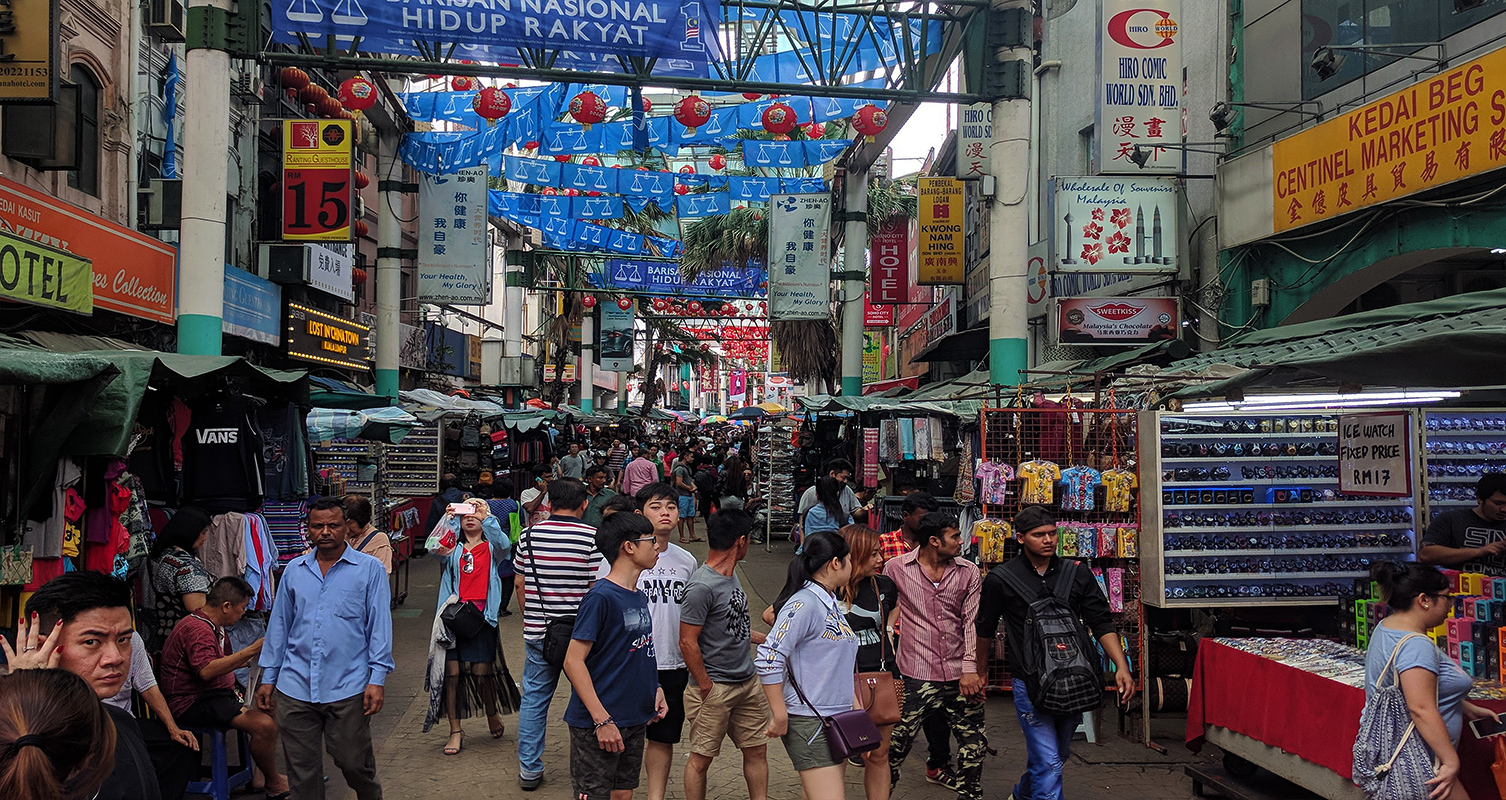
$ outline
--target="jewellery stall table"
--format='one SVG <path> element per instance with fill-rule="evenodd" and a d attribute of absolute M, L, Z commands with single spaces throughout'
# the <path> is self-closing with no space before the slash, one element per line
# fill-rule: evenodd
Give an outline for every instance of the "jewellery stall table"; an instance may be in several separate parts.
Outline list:
<path fill-rule="evenodd" d="M 1330 800 L 1356 800 L 1364 795 L 1352 782 L 1352 751 L 1364 702 L 1364 651 L 1327 640 L 1206 638 L 1199 647 L 1188 710 L 1186 743 L 1195 753 L 1206 741 Z M 1490 769 L 1494 756 L 1493 745 L 1475 738 L 1466 725 L 1460 744 L 1461 779 L 1473 800 L 1500 800 Z M 1506 690 L 1499 683 L 1476 681 L 1471 700 L 1498 711 L 1506 710 Z"/>

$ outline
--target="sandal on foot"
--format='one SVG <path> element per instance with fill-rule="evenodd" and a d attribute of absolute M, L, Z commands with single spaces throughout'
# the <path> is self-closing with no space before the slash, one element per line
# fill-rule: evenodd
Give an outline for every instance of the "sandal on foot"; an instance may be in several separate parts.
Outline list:
<path fill-rule="evenodd" d="M 291 789 L 276 794 L 270 793 L 265 793 L 266 800 L 289 800 L 291 796 Z"/>
<path fill-rule="evenodd" d="M 490 719 L 489 722 L 489 726 L 491 735 L 493 739 L 502 739 L 505 733 L 505 724 L 500 724 L 494 727 L 490 727 Z"/>
<path fill-rule="evenodd" d="M 448 756 L 458 755 L 461 752 L 463 743 L 463 731 L 451 732 L 451 739 L 455 739 L 459 736 L 459 742 L 453 747 L 447 746 L 443 749 L 443 753 Z"/>

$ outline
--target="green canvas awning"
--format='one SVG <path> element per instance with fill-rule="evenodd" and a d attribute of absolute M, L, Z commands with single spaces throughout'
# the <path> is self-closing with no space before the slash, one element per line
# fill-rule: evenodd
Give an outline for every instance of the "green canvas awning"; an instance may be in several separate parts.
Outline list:
<path fill-rule="evenodd" d="M 818 413 L 827 412 L 882 412 L 904 417 L 937 416 L 958 416 L 957 412 L 941 404 L 912 400 L 908 398 L 889 398 L 874 396 L 840 396 L 818 395 L 810 397 L 796 397 L 797 402 L 805 411 Z"/>

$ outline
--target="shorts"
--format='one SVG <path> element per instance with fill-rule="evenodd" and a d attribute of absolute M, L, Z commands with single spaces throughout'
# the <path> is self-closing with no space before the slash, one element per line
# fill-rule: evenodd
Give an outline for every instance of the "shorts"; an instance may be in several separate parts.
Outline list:
<path fill-rule="evenodd" d="M 184 713 L 175 716 L 179 726 L 223 730 L 229 729 L 233 720 L 243 712 L 242 701 L 234 689 L 216 689 L 204 692 Z"/>
<path fill-rule="evenodd" d="M 820 717 L 798 716 L 793 714 L 788 717 L 787 733 L 781 738 L 795 770 L 800 771 L 836 765 L 840 762 L 832 758 Z"/>
<path fill-rule="evenodd" d="M 658 671 L 659 684 L 665 695 L 668 711 L 663 719 L 647 724 L 646 737 L 648 741 L 672 745 L 680 742 L 686 713 L 684 699 L 685 688 L 688 681 L 688 669 L 682 668 Z"/>
<path fill-rule="evenodd" d="M 706 757 L 715 757 L 719 754 L 723 740 L 730 736 L 735 747 L 742 750 L 767 744 L 766 732 L 771 720 L 767 698 L 756 675 L 746 681 L 735 684 L 714 683 L 711 691 L 703 701 L 698 685 L 690 685 L 683 694 L 687 720 L 687 736 L 691 752 Z"/>
<path fill-rule="evenodd" d="M 572 791 L 575 800 L 609 800 L 613 790 L 629 790 L 637 788 L 643 759 L 646 725 L 639 725 L 620 730 L 625 747 L 621 753 L 610 753 L 602 749 L 592 728 L 570 726 L 570 750 Z"/>
<path fill-rule="evenodd" d="M 679 514 L 682 520 L 692 520 L 696 515 L 696 505 L 694 496 L 682 496 L 678 498 L 678 504 Z"/>

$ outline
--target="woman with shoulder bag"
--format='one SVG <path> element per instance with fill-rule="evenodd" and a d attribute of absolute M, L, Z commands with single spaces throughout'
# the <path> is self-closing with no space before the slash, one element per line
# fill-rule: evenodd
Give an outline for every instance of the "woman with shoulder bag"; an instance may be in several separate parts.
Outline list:
<path fill-rule="evenodd" d="M 426 731 L 437 716 L 436 694 L 441 697 L 450 728 L 450 738 L 443 751 L 447 755 L 459 754 L 462 744 L 461 721 L 473 715 L 479 706 L 485 709 L 492 738 L 501 738 L 506 730 L 499 715 L 517 711 L 518 690 L 508 671 L 500 649 L 497 622 L 499 609 L 504 597 L 500 565 L 509 562 L 512 542 L 485 501 L 470 501 L 471 512 L 460 517 L 460 536 L 455 548 L 447 554 L 440 580 L 438 614 L 454 642 L 445 652 L 442 688 L 431 685 L 431 712 L 425 726 Z"/>
<path fill-rule="evenodd" d="M 854 709 L 853 673 L 859 643 L 840 608 L 836 592 L 847 585 L 852 570 L 847 543 L 834 532 L 820 532 L 805 538 L 803 551 L 792 559 L 786 583 L 774 605 L 776 621 L 765 642 L 757 649 L 756 666 L 773 714 L 767 737 L 780 737 L 799 775 L 805 800 L 844 800 L 845 759 L 834 757 L 824 721 Z"/>
<path fill-rule="evenodd" d="M 1445 622 L 1451 605 L 1448 578 L 1436 567 L 1415 563 L 1380 563 L 1374 567 L 1372 573 L 1393 613 L 1377 625 L 1370 638 L 1366 663 L 1367 704 L 1362 716 L 1360 739 L 1355 748 L 1355 780 L 1372 798 L 1429 798 L 1433 800 L 1470 800 L 1458 778 L 1460 765 L 1457 747 L 1465 720 L 1498 719 L 1496 713 L 1467 701 L 1472 679 L 1434 643 L 1427 632 Z M 1405 716 L 1393 693 L 1397 685 L 1404 697 Z"/>
<path fill-rule="evenodd" d="M 864 781 L 867 800 L 889 800 L 891 779 L 888 757 L 890 737 L 902 706 L 897 686 L 899 679 L 892 632 L 898 615 L 898 590 L 893 581 L 879 573 L 882 563 L 879 533 L 865 526 L 849 525 L 838 531 L 850 548 L 851 574 L 847 583 L 838 592 L 841 608 L 859 643 L 856 658 L 856 689 L 859 705 L 869 712 L 881 736 L 880 746 L 848 761 L 865 769 Z"/>

